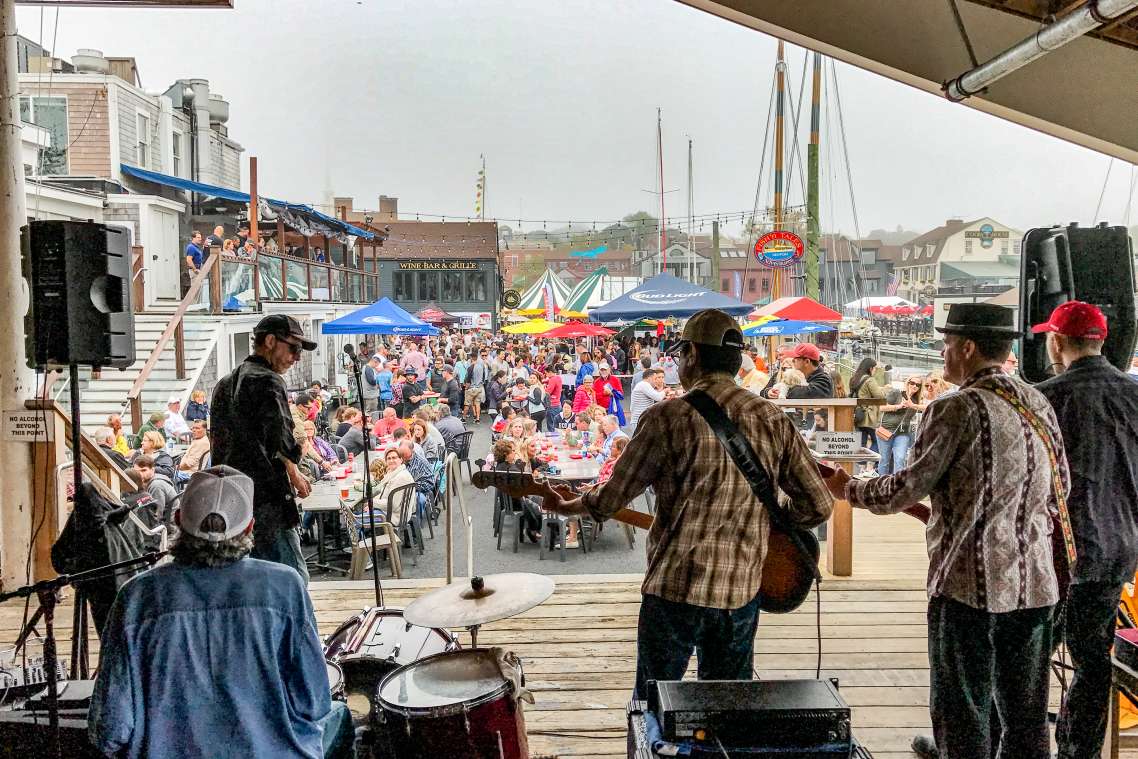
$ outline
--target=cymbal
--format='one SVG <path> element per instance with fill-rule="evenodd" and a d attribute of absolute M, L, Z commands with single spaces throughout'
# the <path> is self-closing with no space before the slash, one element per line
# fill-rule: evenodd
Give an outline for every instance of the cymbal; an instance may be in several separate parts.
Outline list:
<path fill-rule="evenodd" d="M 547 576 L 529 573 L 499 573 L 455 582 L 424 594 L 407 605 L 403 613 L 408 623 L 425 627 L 438 627 L 453 628 L 480 625 L 517 615 L 540 604 L 550 597 L 555 587 L 553 580 Z"/>

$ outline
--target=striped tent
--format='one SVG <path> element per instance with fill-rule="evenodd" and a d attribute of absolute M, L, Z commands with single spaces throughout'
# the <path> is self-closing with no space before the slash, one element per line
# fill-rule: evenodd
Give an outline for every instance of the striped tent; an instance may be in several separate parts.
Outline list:
<path fill-rule="evenodd" d="M 531 316 L 545 314 L 544 290 L 547 283 L 551 285 L 554 302 L 554 313 L 559 312 L 569 297 L 571 289 L 552 269 L 547 268 L 534 284 L 525 291 L 516 310 L 521 314 Z"/>
<path fill-rule="evenodd" d="M 601 266 L 587 277 L 577 284 L 562 307 L 562 315 L 569 318 L 587 318 L 587 309 L 601 305 L 605 302 L 601 297 L 601 287 L 602 279 L 608 275 L 607 267 Z"/>

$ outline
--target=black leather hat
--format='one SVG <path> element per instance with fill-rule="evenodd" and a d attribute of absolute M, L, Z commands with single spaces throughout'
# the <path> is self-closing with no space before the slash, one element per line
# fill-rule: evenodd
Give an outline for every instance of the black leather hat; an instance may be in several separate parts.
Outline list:
<path fill-rule="evenodd" d="M 1022 335 L 1015 323 L 1014 310 L 1001 306 L 982 303 L 959 303 L 951 305 L 944 328 L 936 328 L 939 333 L 981 337 L 997 337 L 1011 339 Z"/>

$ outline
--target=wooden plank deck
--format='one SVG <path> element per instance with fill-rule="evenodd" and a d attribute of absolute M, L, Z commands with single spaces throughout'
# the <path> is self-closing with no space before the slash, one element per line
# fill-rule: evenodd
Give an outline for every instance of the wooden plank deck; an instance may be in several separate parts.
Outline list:
<path fill-rule="evenodd" d="M 842 694 L 854 709 L 855 735 L 880 759 L 912 757 L 908 744 L 915 733 L 929 731 L 924 575 L 926 568 L 922 525 L 907 517 L 876 518 L 860 512 L 855 515 L 855 572 L 852 578 L 826 578 L 821 595 L 822 676 L 840 678 Z M 633 682 L 640 575 L 575 575 L 555 577 L 558 589 L 546 603 L 522 615 L 485 626 L 480 634 L 480 644 L 506 647 L 520 655 L 537 704 L 527 708 L 526 721 L 534 754 L 592 758 L 625 756 L 625 709 Z M 800 609 L 788 615 L 765 615 L 760 619 L 755 664 L 763 678 L 813 678 L 816 659 L 815 598 Z M 370 582 L 314 583 L 310 589 L 322 635 L 374 600 Z M 400 607 L 443 580 L 384 581 L 387 605 Z M 0 607 L 0 642 L 10 643 L 17 634 L 22 606 L 11 603 Z M 64 652 L 70 630 L 70 607 L 64 604 L 58 618 Z M 470 638 L 461 630 L 460 641 L 467 646 Z"/>

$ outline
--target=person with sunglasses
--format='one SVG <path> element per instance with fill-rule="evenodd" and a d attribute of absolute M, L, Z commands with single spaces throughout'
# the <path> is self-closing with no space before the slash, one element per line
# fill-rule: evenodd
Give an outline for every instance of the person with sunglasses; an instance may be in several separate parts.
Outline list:
<path fill-rule="evenodd" d="M 307 338 L 296 318 L 281 314 L 267 315 L 255 326 L 253 352 L 235 369 L 218 382 L 212 398 L 212 464 L 230 466 L 251 478 L 254 484 L 253 507 L 255 520 L 252 557 L 290 565 L 307 584 L 308 574 L 296 528 L 300 521 L 300 508 L 296 499 L 308 496 L 311 488 L 297 466 L 304 452 L 293 433 L 293 422 L 283 377 L 300 359 L 301 350 L 315 350 L 316 343 Z"/>

